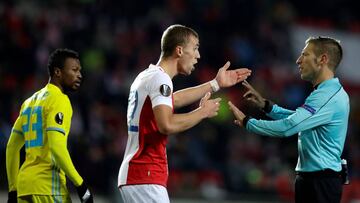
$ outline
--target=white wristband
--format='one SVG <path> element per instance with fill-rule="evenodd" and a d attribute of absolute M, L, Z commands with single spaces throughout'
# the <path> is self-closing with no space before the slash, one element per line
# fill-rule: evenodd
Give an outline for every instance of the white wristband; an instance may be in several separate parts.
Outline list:
<path fill-rule="evenodd" d="M 217 92 L 220 88 L 218 83 L 216 79 L 214 79 L 210 81 L 210 84 L 213 92 Z"/>

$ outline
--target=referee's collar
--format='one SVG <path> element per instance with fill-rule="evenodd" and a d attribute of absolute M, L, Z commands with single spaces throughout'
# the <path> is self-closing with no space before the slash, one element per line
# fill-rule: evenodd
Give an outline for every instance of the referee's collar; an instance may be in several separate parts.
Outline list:
<path fill-rule="evenodd" d="M 318 89 L 320 87 L 330 84 L 339 83 L 339 79 L 336 77 L 332 78 L 331 78 L 324 81 L 314 86 L 314 90 Z"/>

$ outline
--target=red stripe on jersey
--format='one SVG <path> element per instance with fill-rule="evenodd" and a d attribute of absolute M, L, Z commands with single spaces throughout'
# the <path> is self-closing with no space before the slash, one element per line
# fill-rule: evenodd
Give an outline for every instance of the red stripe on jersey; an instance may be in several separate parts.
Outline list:
<path fill-rule="evenodd" d="M 129 163 L 129 167 L 127 179 L 127 184 L 157 184 L 162 185 L 166 187 L 168 178 L 168 167 L 166 151 L 167 135 L 161 134 L 158 129 L 153 112 L 150 98 L 148 96 L 145 101 L 142 109 L 140 114 L 139 127 L 139 148 L 138 150 Z"/>

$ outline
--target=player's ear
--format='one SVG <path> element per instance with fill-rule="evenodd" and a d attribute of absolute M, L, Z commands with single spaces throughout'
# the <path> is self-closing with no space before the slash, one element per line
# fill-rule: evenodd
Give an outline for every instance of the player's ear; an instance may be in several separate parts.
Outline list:
<path fill-rule="evenodd" d="M 181 57 L 181 56 L 183 53 L 183 47 L 181 46 L 177 46 L 175 50 L 177 56 Z"/>
<path fill-rule="evenodd" d="M 60 77 L 61 76 L 61 72 L 60 68 L 55 67 L 54 70 L 54 76 L 56 77 Z"/>

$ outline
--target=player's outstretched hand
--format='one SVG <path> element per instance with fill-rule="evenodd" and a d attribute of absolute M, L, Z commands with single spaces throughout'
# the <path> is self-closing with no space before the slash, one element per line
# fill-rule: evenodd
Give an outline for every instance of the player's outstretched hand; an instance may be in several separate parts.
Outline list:
<path fill-rule="evenodd" d="M 81 203 L 93 203 L 93 196 L 90 191 L 87 187 L 84 181 L 80 186 L 76 187 L 77 191 L 78 194 L 81 201 Z"/>
<path fill-rule="evenodd" d="M 230 68 L 230 63 L 228 60 L 224 66 L 219 69 L 215 79 L 218 83 L 220 88 L 233 86 L 234 85 L 240 82 L 245 80 L 251 74 L 251 70 L 250 70 L 246 68 L 241 68 L 233 70 L 228 70 L 229 66 Z"/>
<path fill-rule="evenodd" d="M 250 101 L 254 103 L 258 108 L 263 109 L 265 106 L 265 100 L 258 91 L 256 91 L 245 79 L 242 83 L 243 86 L 247 88 L 247 92 L 242 96 L 248 101 Z"/>
<path fill-rule="evenodd" d="M 221 98 L 210 99 L 211 95 L 211 93 L 209 92 L 205 94 L 205 96 L 201 99 L 200 103 L 200 107 L 203 111 L 205 113 L 205 117 L 210 118 L 215 116 L 219 113 L 218 112 L 220 105 Z"/>
<path fill-rule="evenodd" d="M 17 203 L 17 191 L 10 191 L 8 194 L 8 199 L 7 203 Z"/>

